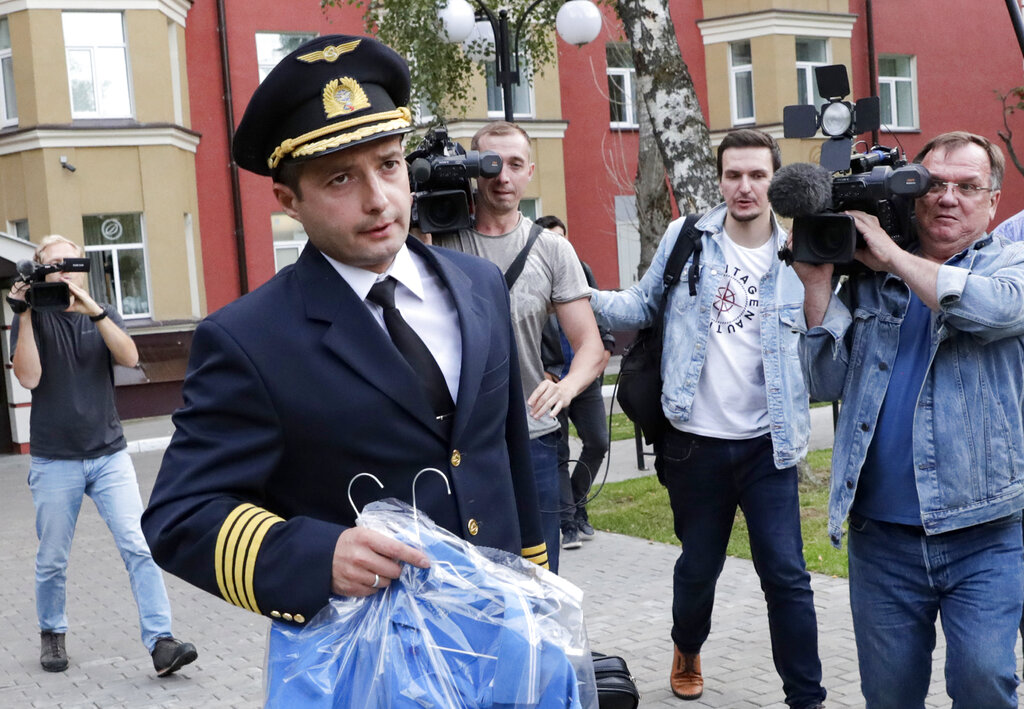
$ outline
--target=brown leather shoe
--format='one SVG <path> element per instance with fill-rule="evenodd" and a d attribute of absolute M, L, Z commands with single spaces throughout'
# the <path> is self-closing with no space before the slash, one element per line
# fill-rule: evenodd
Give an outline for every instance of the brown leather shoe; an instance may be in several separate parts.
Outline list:
<path fill-rule="evenodd" d="M 671 690 L 678 697 L 685 700 L 694 700 L 702 697 L 703 687 L 703 680 L 699 653 L 682 653 L 675 647 L 670 682 Z"/>

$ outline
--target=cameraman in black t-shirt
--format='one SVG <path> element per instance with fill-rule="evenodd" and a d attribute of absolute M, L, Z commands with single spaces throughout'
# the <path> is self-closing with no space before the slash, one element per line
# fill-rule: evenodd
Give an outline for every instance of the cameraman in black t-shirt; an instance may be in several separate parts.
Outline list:
<path fill-rule="evenodd" d="M 20 282 L 11 289 L 12 308 L 19 312 L 13 324 L 11 336 L 13 371 L 19 382 L 32 392 L 29 483 L 36 511 L 36 527 L 40 542 L 36 558 L 36 604 L 41 633 L 41 664 L 46 671 L 57 672 L 68 669 L 65 639 L 67 620 L 65 608 L 67 562 L 83 495 L 89 495 L 112 533 L 127 569 L 139 612 L 142 640 L 151 654 L 158 676 L 167 676 L 197 658 L 196 648 L 171 636 L 171 612 L 161 572 L 153 560 L 139 524 L 143 508 L 135 474 L 115 406 L 113 364 L 135 367 L 139 354 L 115 307 L 97 304 L 86 290 L 85 273 L 56 272 L 46 275 L 46 282 L 66 282 L 71 301 L 66 310 L 34 310 L 24 301 L 29 285 Z M 46 265 L 84 256 L 81 246 L 57 235 L 45 237 L 36 249 L 35 262 Z"/>

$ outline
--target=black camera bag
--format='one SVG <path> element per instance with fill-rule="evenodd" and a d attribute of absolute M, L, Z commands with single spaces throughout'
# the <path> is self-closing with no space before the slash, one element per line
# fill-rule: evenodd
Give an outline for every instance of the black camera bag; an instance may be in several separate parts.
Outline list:
<path fill-rule="evenodd" d="M 678 281 L 683 266 L 692 254 L 693 260 L 689 272 L 689 287 L 691 296 L 695 296 L 699 272 L 699 264 L 701 248 L 701 233 L 693 227 L 702 215 L 688 215 L 681 228 L 680 233 L 667 260 L 663 276 L 664 288 L 659 308 L 652 325 L 639 331 L 636 337 L 623 354 L 620 364 L 616 398 L 626 416 L 639 426 L 648 444 L 658 444 L 667 424 L 661 405 L 662 382 L 661 366 L 664 322 L 669 293 Z"/>
<path fill-rule="evenodd" d="M 639 704 L 640 695 L 624 659 L 618 656 L 608 656 L 593 651 L 592 658 L 597 688 L 599 709 L 636 709 Z"/>

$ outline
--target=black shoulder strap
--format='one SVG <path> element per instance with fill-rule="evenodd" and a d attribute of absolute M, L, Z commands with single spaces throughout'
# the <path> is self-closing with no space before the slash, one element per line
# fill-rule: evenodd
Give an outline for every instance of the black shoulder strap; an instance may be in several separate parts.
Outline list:
<path fill-rule="evenodd" d="M 533 222 L 527 242 L 506 271 L 504 275 L 509 291 L 518 278 L 524 268 L 527 257 L 543 228 Z"/>
<path fill-rule="evenodd" d="M 699 257 L 702 246 L 700 236 L 694 227 L 701 215 L 697 214 L 690 214 L 685 219 L 679 235 L 667 260 L 663 276 L 663 282 L 665 291 L 663 297 L 667 299 L 668 291 L 678 282 L 683 266 L 692 253 L 694 256 L 694 261 L 689 272 L 690 290 L 690 295 L 696 295 L 696 283 L 699 276 Z"/>

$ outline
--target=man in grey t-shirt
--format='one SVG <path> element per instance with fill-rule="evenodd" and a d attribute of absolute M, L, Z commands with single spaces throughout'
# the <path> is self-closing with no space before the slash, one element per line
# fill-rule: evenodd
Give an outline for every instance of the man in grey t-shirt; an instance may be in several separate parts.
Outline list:
<path fill-rule="evenodd" d="M 11 341 L 13 372 L 22 386 L 32 391 L 29 483 L 36 512 L 36 527 L 40 542 L 36 557 L 36 605 L 41 634 L 41 666 L 48 672 L 66 671 L 69 663 L 65 643 L 68 621 L 65 607 L 67 563 L 83 495 L 90 495 L 111 532 L 126 566 L 138 608 L 142 639 L 160 676 L 169 675 L 197 658 L 195 646 L 175 639 L 171 632 L 171 611 L 161 572 L 152 557 L 141 529 L 142 504 L 135 473 L 115 407 L 113 377 L 113 363 L 134 367 L 138 361 L 137 349 L 113 306 L 97 304 L 86 290 L 85 273 L 56 272 L 47 274 L 46 281 L 66 283 L 70 302 L 66 310 L 29 308 L 24 282 L 14 285 L 9 300 L 17 316 L 12 327 Z M 80 245 L 56 235 L 42 239 L 34 259 L 45 266 L 84 256 Z"/>
<path fill-rule="evenodd" d="M 524 391 L 527 395 L 531 442 L 531 453 L 551 571 L 558 571 L 560 501 L 557 459 L 559 428 L 557 414 L 602 372 L 604 350 L 589 301 L 590 292 L 572 244 L 553 233 L 543 231 L 533 245 L 522 272 L 511 289 L 511 309 Z M 487 258 L 505 272 L 527 242 L 532 223 L 519 212 L 519 204 L 534 171 L 528 134 L 515 124 L 499 121 L 488 123 L 473 136 L 471 149 L 496 151 L 504 161 L 501 173 L 494 178 L 478 178 L 475 229 L 459 231 L 458 235 L 436 239 L 436 244 Z M 540 347 L 542 330 L 550 312 L 554 312 L 575 353 L 569 372 L 558 383 L 545 379 Z"/>

